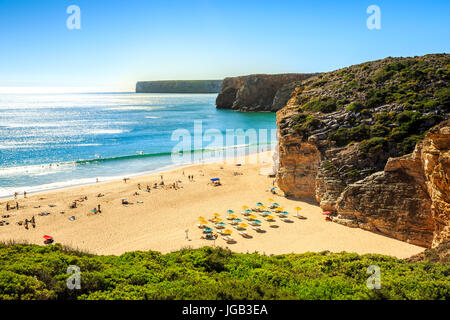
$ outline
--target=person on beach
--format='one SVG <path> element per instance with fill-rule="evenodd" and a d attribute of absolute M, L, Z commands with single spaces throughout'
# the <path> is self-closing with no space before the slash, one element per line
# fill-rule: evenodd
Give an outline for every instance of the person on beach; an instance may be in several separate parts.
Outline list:
<path fill-rule="evenodd" d="M 25 190 L 24 192 L 24 198 L 28 197 L 27 196 L 27 192 Z"/>
<path fill-rule="evenodd" d="M 6 211 L 9 211 L 10 210 L 10 206 L 9 203 L 6 203 Z"/>
<path fill-rule="evenodd" d="M 32 216 L 31 223 L 33 228 L 35 228 L 36 227 L 35 218 L 36 217 Z"/>
<path fill-rule="evenodd" d="M 98 211 L 97 209 L 98 213 L 101 213 L 101 206 L 102 205 L 98 204 Z"/>
<path fill-rule="evenodd" d="M 152 192 L 151 191 L 151 189 L 148 184 L 146 187 L 148 193 Z"/>
<path fill-rule="evenodd" d="M 189 229 L 186 229 L 185 232 L 185 240 L 189 240 Z"/>
<path fill-rule="evenodd" d="M 29 229 L 28 226 L 28 219 L 25 219 L 25 229 L 29 230 L 27 229 Z"/>
<path fill-rule="evenodd" d="M 15 192 L 14 195 L 14 199 L 17 199 L 18 193 L 19 192 Z"/>

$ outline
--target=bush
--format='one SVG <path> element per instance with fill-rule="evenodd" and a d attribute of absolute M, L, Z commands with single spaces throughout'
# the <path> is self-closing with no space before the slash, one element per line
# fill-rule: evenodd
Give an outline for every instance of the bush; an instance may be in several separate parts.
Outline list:
<path fill-rule="evenodd" d="M 156 252 L 132 252 L 119 256 L 98 256 L 66 251 L 56 246 L 41 247 L 33 245 L 0 246 L 0 299 L 155 299 L 187 299 L 191 300 L 212 299 L 367 299 L 450 299 L 448 275 L 450 271 L 450 266 L 426 263 L 409 263 L 392 257 L 379 255 L 359 255 L 352 253 L 331 254 L 326 252 L 269 256 L 257 254 L 243 254 L 233 253 L 229 250 L 206 247 L 194 250 L 188 249 L 162 255 Z M 366 288 L 367 268 L 371 265 L 378 265 L 383 271 L 382 289 L 376 293 Z M 67 266 L 75 263 L 81 270 L 81 290 L 65 290 L 66 272 Z M 38 273 L 39 268 L 47 270 L 47 276 L 42 279 L 42 272 Z"/>
<path fill-rule="evenodd" d="M 312 111 L 316 112 L 329 113 L 333 112 L 337 110 L 337 101 L 333 99 L 329 98 L 314 98 L 304 105 L 303 105 L 301 109 L 307 111 Z"/>
<path fill-rule="evenodd" d="M 363 153 L 373 153 L 377 152 L 381 150 L 385 150 L 387 146 L 387 140 L 384 138 L 380 137 L 376 137 L 368 140 L 363 141 L 359 146 L 359 150 Z"/>

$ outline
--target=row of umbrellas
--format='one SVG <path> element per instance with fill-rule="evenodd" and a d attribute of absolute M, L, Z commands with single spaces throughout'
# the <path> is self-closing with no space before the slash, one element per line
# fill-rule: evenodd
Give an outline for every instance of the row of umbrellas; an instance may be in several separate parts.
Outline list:
<path fill-rule="evenodd" d="M 233 210 L 227 210 L 226 212 L 228 215 L 227 219 L 231 220 L 231 224 L 236 225 L 241 229 L 244 229 L 248 227 L 248 225 L 244 223 L 242 219 L 238 218 Z M 244 211 L 240 212 L 249 218 L 251 224 L 259 226 L 262 223 L 254 213 L 253 215 L 254 211 L 250 210 L 248 206 L 243 206 Z M 280 216 L 287 216 L 290 214 L 282 208 L 272 198 L 268 201 L 272 203 L 270 207 L 276 211 Z M 274 220 L 274 216 L 271 216 L 272 212 L 267 209 L 261 201 L 255 204 L 261 210 L 265 210 L 261 212 L 268 220 Z M 217 228 L 224 228 L 227 224 L 220 218 L 220 214 L 214 212 L 214 217 L 211 221 L 214 223 Z M 204 217 L 199 217 L 199 222 L 205 226 L 204 231 L 206 233 L 211 233 L 213 230 L 213 228 L 207 226 L 207 222 L 208 223 Z M 226 229 L 221 232 L 223 234 L 229 235 L 233 232 L 229 229 Z M 296 207 L 297 215 L 299 210 L 301 210 L 301 207 Z"/>

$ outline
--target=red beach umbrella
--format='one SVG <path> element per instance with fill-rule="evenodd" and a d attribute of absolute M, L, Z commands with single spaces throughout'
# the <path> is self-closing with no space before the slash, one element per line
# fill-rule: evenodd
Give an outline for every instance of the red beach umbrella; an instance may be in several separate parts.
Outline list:
<path fill-rule="evenodd" d="M 329 211 L 321 213 L 324 215 L 330 215 L 333 213 Z"/>
<path fill-rule="evenodd" d="M 44 235 L 43 238 L 47 240 L 53 239 L 53 237 L 46 235 Z"/>

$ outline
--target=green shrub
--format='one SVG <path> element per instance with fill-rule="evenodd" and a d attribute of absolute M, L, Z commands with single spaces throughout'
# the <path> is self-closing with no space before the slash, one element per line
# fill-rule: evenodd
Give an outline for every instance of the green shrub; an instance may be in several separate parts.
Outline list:
<path fill-rule="evenodd" d="M 302 110 L 326 113 L 330 113 L 336 111 L 337 107 L 337 101 L 333 99 L 329 98 L 314 98 L 309 101 L 309 102 L 302 106 Z"/>
<path fill-rule="evenodd" d="M 383 150 L 385 150 L 387 146 L 387 141 L 385 138 L 379 137 L 375 137 L 368 140 L 364 140 L 359 146 L 359 150 L 364 153 L 374 153 Z"/>

